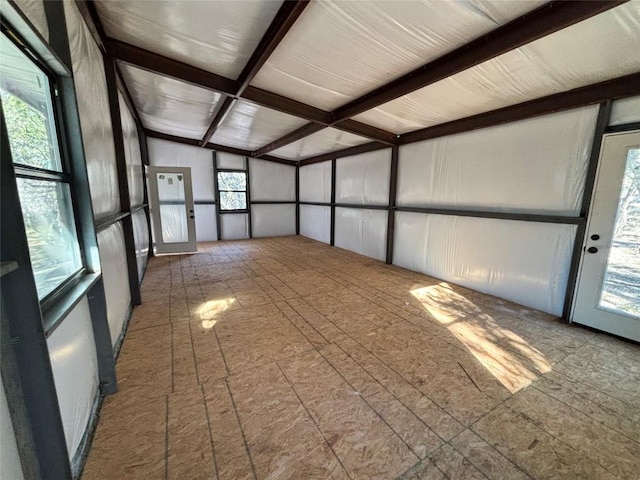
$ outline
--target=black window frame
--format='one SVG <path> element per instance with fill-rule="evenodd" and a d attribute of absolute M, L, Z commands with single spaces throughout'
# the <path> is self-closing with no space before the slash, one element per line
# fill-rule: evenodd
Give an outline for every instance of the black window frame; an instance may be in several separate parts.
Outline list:
<path fill-rule="evenodd" d="M 248 193 L 249 185 L 249 176 L 247 170 L 218 168 L 216 171 L 216 176 L 217 194 L 219 206 L 219 214 L 249 213 L 249 197 Z M 221 173 L 242 173 L 245 177 L 245 190 L 232 190 L 220 188 L 219 175 Z M 230 192 L 245 193 L 245 201 L 246 209 L 223 209 L 220 199 L 220 194 L 224 192 Z"/>
<path fill-rule="evenodd" d="M 58 79 L 58 75 L 35 51 L 30 48 L 25 40 L 2 19 L 0 25 L 1 33 L 14 45 L 47 77 L 49 84 L 49 92 L 51 103 L 54 134 L 58 149 L 61 171 L 56 171 L 13 162 L 14 175 L 15 180 L 22 178 L 67 184 L 69 189 L 71 208 L 75 230 L 75 237 L 79 250 L 80 268 L 61 282 L 50 292 L 39 300 L 42 312 L 46 313 L 54 307 L 81 282 L 84 276 L 88 273 L 86 251 L 82 238 L 82 226 L 77 206 L 79 199 L 74 184 L 74 173 L 66 141 L 67 137 L 63 117 L 63 108 Z M 4 117 L 4 109 L 1 113 Z"/>

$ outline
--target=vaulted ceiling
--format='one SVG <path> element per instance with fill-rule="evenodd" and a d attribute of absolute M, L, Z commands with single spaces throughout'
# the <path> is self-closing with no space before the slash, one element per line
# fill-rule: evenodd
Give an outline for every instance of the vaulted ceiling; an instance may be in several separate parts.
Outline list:
<path fill-rule="evenodd" d="M 305 161 L 357 151 L 367 151 L 455 132 L 459 128 L 478 128 L 530 115 L 640 93 L 640 1 L 554 2 L 531 0 L 509 2 L 488 0 L 450 1 L 416 0 L 399 2 L 382 0 L 352 1 L 146 1 L 115 1 L 78 2 L 104 51 L 116 61 L 130 101 L 148 135 L 265 158 Z"/>

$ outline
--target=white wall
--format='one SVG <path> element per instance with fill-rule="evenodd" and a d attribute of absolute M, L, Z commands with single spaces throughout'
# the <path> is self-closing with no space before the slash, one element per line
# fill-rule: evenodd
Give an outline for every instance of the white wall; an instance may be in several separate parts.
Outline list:
<path fill-rule="evenodd" d="M 620 125 L 630 123 L 640 122 L 640 96 L 614 101 L 612 105 L 612 110 L 609 125 Z"/>
<path fill-rule="evenodd" d="M 326 203 L 331 201 L 331 161 L 327 161 L 306 166 L 300 167 L 299 172 L 299 196 L 301 202 L 317 202 Z M 327 206 L 305 205 L 300 205 L 300 235 L 308 237 L 326 243 L 330 243 L 331 213 L 331 209 Z"/>
<path fill-rule="evenodd" d="M 287 201 L 293 203 L 287 204 L 257 204 L 251 206 L 252 236 L 256 238 L 291 235 L 295 235 L 295 183 L 296 167 L 288 165 L 284 165 L 258 159 L 250 159 L 249 167 L 250 177 L 251 201 Z"/>
<path fill-rule="evenodd" d="M 4 387 L 2 380 L 0 376 L 0 472 L 0 479 L 15 480 L 22 480 L 24 478 L 15 436 Z"/>

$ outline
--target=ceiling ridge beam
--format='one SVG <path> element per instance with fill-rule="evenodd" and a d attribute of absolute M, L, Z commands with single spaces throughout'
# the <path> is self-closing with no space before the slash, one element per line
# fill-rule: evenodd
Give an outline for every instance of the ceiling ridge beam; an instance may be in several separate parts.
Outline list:
<path fill-rule="evenodd" d="M 627 2 L 628 0 L 575 1 L 556 1 L 548 3 L 416 69 L 332 111 L 332 123 L 343 121 L 354 116 L 432 84 L 546 36 Z"/>
<path fill-rule="evenodd" d="M 633 74 L 536 99 L 491 111 L 399 135 L 399 145 L 412 143 L 513 122 L 548 114 L 564 111 L 601 103 L 605 101 L 640 95 L 640 73 Z"/>
<path fill-rule="evenodd" d="M 169 141 L 181 144 L 203 148 L 254 158 L 252 152 L 248 150 L 227 146 L 210 142 L 202 146 L 200 140 L 187 138 L 169 134 L 167 134 L 144 128 L 144 133 L 148 138 L 152 138 Z M 259 159 L 276 163 L 295 166 L 299 162 L 292 160 L 286 159 L 274 156 L 265 155 Z"/>
<path fill-rule="evenodd" d="M 297 19 L 308 5 L 308 0 L 288 0 L 283 2 L 279 10 L 237 79 L 237 89 L 235 93 L 235 97 L 240 97 L 261 68 L 286 35 Z M 207 144 L 234 104 L 233 100 L 228 97 L 220 107 L 214 117 L 201 142 L 203 144 Z"/>

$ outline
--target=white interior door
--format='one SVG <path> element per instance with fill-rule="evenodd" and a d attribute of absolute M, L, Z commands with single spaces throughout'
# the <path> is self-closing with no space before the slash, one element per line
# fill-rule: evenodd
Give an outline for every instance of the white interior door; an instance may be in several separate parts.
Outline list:
<path fill-rule="evenodd" d="M 155 249 L 155 253 L 188 253 L 197 251 L 194 209 L 191 176 L 191 169 L 187 167 L 165 167 L 155 166 L 148 168 L 148 176 L 151 198 L 151 214 Z"/>
<path fill-rule="evenodd" d="M 640 131 L 606 135 L 603 142 L 595 188 L 585 240 L 572 317 L 573 321 L 640 342 Z"/>

